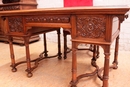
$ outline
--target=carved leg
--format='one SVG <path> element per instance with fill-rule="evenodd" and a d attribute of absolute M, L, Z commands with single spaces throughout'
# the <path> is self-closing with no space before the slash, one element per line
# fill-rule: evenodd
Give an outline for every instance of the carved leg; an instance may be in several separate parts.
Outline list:
<path fill-rule="evenodd" d="M 115 66 L 112 68 L 117 69 L 118 68 L 117 64 L 118 66 L 118 55 L 119 43 L 119 35 L 116 39 L 115 46 L 115 51 L 113 64 Z"/>
<path fill-rule="evenodd" d="M 96 58 L 97 60 L 96 55 L 96 45 L 94 45 L 93 48 L 93 57 L 91 63 L 92 66 L 96 67 Z"/>
<path fill-rule="evenodd" d="M 97 49 L 95 50 L 97 51 L 96 54 L 97 52 L 96 58 L 99 58 L 99 54 L 100 54 L 99 50 L 99 46 L 96 46 Z"/>
<path fill-rule="evenodd" d="M 26 58 L 27 66 L 27 70 L 26 71 L 28 72 L 27 76 L 30 77 L 32 77 L 32 73 L 31 70 L 32 72 L 31 65 L 30 55 L 29 46 L 29 38 L 31 37 L 24 37 L 25 46 L 26 50 Z"/>
<path fill-rule="evenodd" d="M 76 48 L 76 43 L 73 43 L 72 41 L 72 76 L 71 87 L 76 87 L 77 81 L 77 63 L 76 52 L 77 46 Z"/>
<path fill-rule="evenodd" d="M 40 53 L 39 57 L 41 58 L 45 58 L 43 57 L 47 58 L 48 56 L 47 46 L 46 33 L 43 33 L 43 41 L 44 39 L 43 43 L 44 47 L 44 51 L 41 53 Z M 44 54 L 44 55 L 43 56 L 43 54 Z"/>
<path fill-rule="evenodd" d="M 60 29 L 57 30 L 58 40 L 58 59 L 59 59 L 63 58 L 61 57 L 62 53 L 61 54 L 61 49 L 60 36 Z"/>
<path fill-rule="evenodd" d="M 17 71 L 15 61 L 14 51 L 13 46 L 13 37 L 9 36 L 8 37 L 10 49 L 11 62 L 12 71 L 15 72 Z"/>
<path fill-rule="evenodd" d="M 91 51 L 93 51 L 93 46 L 94 45 L 90 44 L 89 49 Z"/>
<path fill-rule="evenodd" d="M 103 87 L 108 87 L 108 83 L 109 75 L 109 63 L 110 59 L 109 61 L 110 57 L 110 46 L 105 46 L 104 51 L 105 58 L 104 65 L 103 80 L 102 78 L 103 82 Z"/>
<path fill-rule="evenodd" d="M 66 31 L 63 31 L 64 41 L 64 59 L 68 58 L 67 57 L 67 35 Z"/>
<path fill-rule="evenodd" d="M 44 39 L 43 37 L 44 41 L 44 49 L 43 54 L 44 52 L 44 57 L 47 57 L 48 56 L 47 51 L 48 53 L 47 49 L 47 45 L 46 38 L 46 33 L 43 34 Z"/>

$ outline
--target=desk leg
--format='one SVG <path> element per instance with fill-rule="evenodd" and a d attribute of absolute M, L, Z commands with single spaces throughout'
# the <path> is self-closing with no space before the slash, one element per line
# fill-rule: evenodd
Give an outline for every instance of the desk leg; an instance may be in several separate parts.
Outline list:
<path fill-rule="evenodd" d="M 8 37 L 10 49 L 11 62 L 12 71 L 15 72 L 17 71 L 15 61 L 14 51 L 13 46 L 13 37 L 9 36 Z"/>
<path fill-rule="evenodd" d="M 29 46 L 29 38 L 31 37 L 24 37 L 25 46 L 26 50 L 26 58 L 27 66 L 27 70 L 26 71 L 28 72 L 27 76 L 29 77 L 33 77 L 32 76 L 31 70 L 32 72 L 31 65 L 30 55 Z"/>
<path fill-rule="evenodd" d="M 104 46 L 104 53 L 105 57 L 104 66 L 103 79 L 103 87 L 108 87 L 108 83 L 109 75 L 109 66 L 110 52 L 110 46 Z"/>
<path fill-rule="evenodd" d="M 118 68 L 117 64 L 118 66 L 118 55 L 119 43 L 119 35 L 116 39 L 115 48 L 115 52 L 114 56 L 113 67 L 114 65 L 113 69 L 117 69 Z"/>
<path fill-rule="evenodd" d="M 71 87 L 76 87 L 77 81 L 77 63 L 76 52 L 77 48 L 76 50 L 77 46 L 76 48 L 76 43 L 72 43 L 72 76 Z"/>

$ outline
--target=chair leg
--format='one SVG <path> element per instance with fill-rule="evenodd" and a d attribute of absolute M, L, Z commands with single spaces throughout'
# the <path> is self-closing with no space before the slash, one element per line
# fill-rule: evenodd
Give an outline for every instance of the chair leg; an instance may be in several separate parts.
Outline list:
<path fill-rule="evenodd" d="M 62 55 L 61 51 L 61 47 L 60 36 L 60 29 L 57 30 L 58 40 L 58 59 L 61 59 L 62 58 L 61 54 Z"/>
<path fill-rule="evenodd" d="M 43 34 L 44 44 L 44 49 L 43 54 L 44 52 L 44 57 L 48 57 L 48 52 L 47 54 L 48 50 L 47 52 L 47 46 L 46 37 L 46 33 Z"/>
<path fill-rule="evenodd" d="M 100 54 L 99 50 L 99 46 L 96 46 L 96 54 L 97 52 L 96 58 L 99 58 L 99 54 Z"/>
<path fill-rule="evenodd" d="M 91 66 L 92 64 L 95 68 L 96 67 L 96 63 L 95 63 L 97 58 L 96 55 L 96 45 L 93 45 L 93 57 L 91 62 Z"/>
<path fill-rule="evenodd" d="M 64 43 L 64 59 L 68 58 L 67 57 L 67 35 L 66 31 L 63 31 Z"/>

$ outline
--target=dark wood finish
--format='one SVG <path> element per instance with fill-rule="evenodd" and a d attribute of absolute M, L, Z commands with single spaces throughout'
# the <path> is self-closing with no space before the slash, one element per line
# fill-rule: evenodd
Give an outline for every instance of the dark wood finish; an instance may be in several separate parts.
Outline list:
<path fill-rule="evenodd" d="M 48 27 L 52 28 L 63 27 L 63 29 L 70 29 L 72 40 L 71 38 L 72 44 L 72 76 L 71 87 L 76 87 L 77 82 L 82 78 L 85 77 L 91 76 L 97 74 L 97 75 L 103 82 L 103 87 L 108 87 L 109 72 L 109 68 L 117 68 L 118 60 L 118 47 L 119 41 L 120 25 L 124 20 L 124 19 L 128 17 L 129 16 L 125 14 L 130 10 L 130 7 L 124 6 L 108 6 L 102 7 L 104 6 L 98 7 L 80 7 L 60 8 L 51 8 L 41 9 L 31 10 L 11 11 L 5 11 L 0 13 L 2 17 L 4 26 L 6 30 L 5 31 L 5 35 L 9 37 L 9 38 L 13 36 L 25 36 L 27 35 L 28 27 L 34 26 L 37 27 Z M 77 76 L 77 61 L 76 54 L 77 46 L 81 43 L 92 44 L 103 47 L 105 57 L 104 60 L 104 64 L 103 68 L 100 68 L 96 63 L 95 59 L 92 59 L 92 64 L 95 68 L 96 67 L 95 71 L 91 73 L 87 73 Z M 110 47 L 112 43 L 115 39 L 116 40 L 115 53 L 113 64 L 114 65 L 110 66 Z M 16 21 L 17 19 L 17 24 L 15 24 L 15 28 L 18 30 L 14 30 L 14 25 L 10 24 L 14 21 L 11 20 L 15 18 Z M 14 61 L 14 54 L 12 48 L 10 48 L 12 53 L 11 59 Z M 29 61 L 30 61 L 30 57 L 29 56 L 27 57 L 28 67 L 30 66 Z M 16 64 L 12 61 L 12 65 Z M 19 27 L 19 22 L 22 26 Z M 101 75 L 102 70 L 103 71 L 103 75 Z M 29 54 L 28 52 L 27 55 Z"/>
<path fill-rule="evenodd" d="M 11 10 L 15 10 L 30 9 L 36 9 L 37 7 L 37 5 L 36 0 L 25 0 L 27 1 L 23 0 L 3 0 L 1 1 L 5 4 L 0 4 L 0 11 Z M 13 37 L 13 43 L 16 43 L 20 45 L 24 45 L 24 41 L 23 38 L 19 37 Z M 4 30 L 2 28 L 1 30 L 1 25 L 0 27 L 0 41 L 7 42 L 8 42 L 8 40 L 6 36 L 4 36 L 2 31 Z M 30 44 L 32 42 L 39 41 L 40 39 L 39 35 L 34 35 L 36 36 L 31 36 L 30 41 L 29 39 Z"/>

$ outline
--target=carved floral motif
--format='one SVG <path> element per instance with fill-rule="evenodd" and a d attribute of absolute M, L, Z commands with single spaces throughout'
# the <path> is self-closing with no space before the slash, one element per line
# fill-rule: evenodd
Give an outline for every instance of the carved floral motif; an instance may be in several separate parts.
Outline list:
<path fill-rule="evenodd" d="M 8 19 L 9 23 L 8 21 L 9 25 L 10 32 L 23 32 L 24 31 L 23 28 L 24 30 L 23 24 L 22 17 L 9 17 Z"/>
<path fill-rule="evenodd" d="M 33 16 L 29 17 L 31 16 L 27 16 L 25 19 L 27 23 L 39 22 L 38 23 L 40 22 L 45 23 L 66 23 L 70 22 L 70 18 L 67 16 L 36 16 L 38 17 Z"/>
<path fill-rule="evenodd" d="M 86 15 L 88 16 L 78 16 L 77 19 L 77 36 L 80 36 L 86 38 L 101 38 L 105 37 L 105 32 L 106 28 L 105 30 L 106 24 L 106 18 L 103 16 L 96 15 L 98 16 L 94 16 L 88 15 L 90 16 Z"/>

